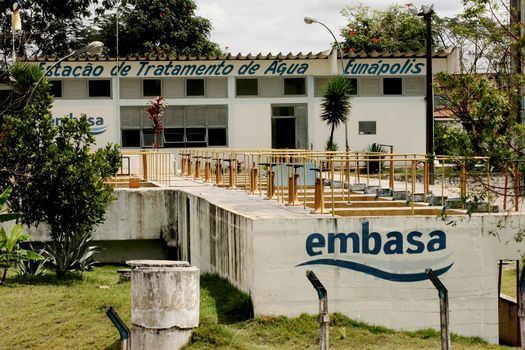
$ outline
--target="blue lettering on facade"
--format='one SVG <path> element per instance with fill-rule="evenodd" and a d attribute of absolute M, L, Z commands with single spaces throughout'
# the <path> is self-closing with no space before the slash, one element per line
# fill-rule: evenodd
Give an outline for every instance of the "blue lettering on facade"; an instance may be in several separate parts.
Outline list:
<path fill-rule="evenodd" d="M 405 255 L 415 257 L 415 254 L 425 254 L 443 252 L 447 249 L 446 234 L 443 230 L 435 230 L 427 234 L 417 231 L 412 231 L 407 234 L 397 231 L 392 231 L 383 235 L 370 229 L 369 222 L 363 222 L 360 233 L 356 232 L 346 233 L 329 233 L 325 235 L 318 233 L 312 233 L 306 238 L 305 245 L 306 253 L 311 257 L 317 258 L 300 264 L 296 266 L 319 265 L 326 265 L 349 269 L 369 274 L 382 279 L 399 282 L 413 282 L 425 280 L 427 276 L 424 271 L 412 273 L 389 272 L 366 263 L 355 261 L 361 259 L 367 260 L 367 256 L 401 256 Z M 437 275 L 445 273 L 452 267 L 453 263 L 434 270 Z M 343 254 L 349 254 L 347 258 L 354 258 L 354 260 L 347 260 L 341 259 Z M 418 264 L 424 264 L 424 260 L 419 259 Z"/>
<path fill-rule="evenodd" d="M 105 121 L 103 117 L 97 116 L 87 116 L 86 119 L 91 129 L 91 135 L 98 135 L 102 134 L 106 131 L 108 126 L 105 125 Z M 69 113 L 68 115 L 61 117 L 53 117 L 53 125 L 57 126 L 61 125 L 64 119 L 69 118 L 76 119 L 80 119 L 72 114 L 74 113 Z"/>
<path fill-rule="evenodd" d="M 349 59 L 344 69 L 344 74 L 353 75 L 374 75 L 378 76 L 389 75 L 399 75 L 410 74 L 414 75 L 421 74 L 425 65 L 424 63 L 417 63 L 415 58 L 405 60 L 404 64 L 397 63 L 391 64 L 379 60 L 375 63 L 359 63 L 357 59 Z"/>
<path fill-rule="evenodd" d="M 227 76 L 233 74 L 240 76 L 253 76 L 257 75 L 280 76 L 307 75 L 310 67 L 308 63 L 301 63 L 279 60 L 273 60 L 263 67 L 253 59 L 237 67 L 223 60 L 217 63 L 208 62 L 204 63 L 196 62 L 176 64 L 172 61 L 160 62 L 141 61 L 134 64 L 134 68 L 129 62 L 122 62 L 117 65 L 106 67 L 101 64 L 96 64 L 89 62 L 82 64 L 66 64 L 62 63 L 54 65 L 50 62 L 38 64 L 48 78 L 64 78 L 81 77 L 88 78 L 104 76 L 106 68 L 108 76 L 162 77 L 177 76 L 185 77 L 196 76 Z M 369 59 L 363 62 L 356 58 L 347 60 L 344 69 L 344 74 L 351 75 L 376 76 L 393 75 L 418 75 L 423 72 L 425 64 L 417 61 L 415 57 L 393 63 L 381 59 L 374 62 Z"/>

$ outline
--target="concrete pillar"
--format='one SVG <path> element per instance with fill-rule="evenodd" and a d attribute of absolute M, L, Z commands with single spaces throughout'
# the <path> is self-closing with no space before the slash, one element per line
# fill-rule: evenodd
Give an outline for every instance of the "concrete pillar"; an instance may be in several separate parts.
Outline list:
<path fill-rule="evenodd" d="M 191 336 L 192 329 L 198 326 L 199 316 L 199 298 L 200 294 L 199 271 L 197 267 L 190 267 L 188 262 L 182 261 L 152 260 L 136 260 L 126 262 L 132 267 L 131 278 L 131 289 L 132 293 L 131 306 L 131 350 L 153 349 L 160 350 L 174 350 L 182 348 L 188 341 Z"/>

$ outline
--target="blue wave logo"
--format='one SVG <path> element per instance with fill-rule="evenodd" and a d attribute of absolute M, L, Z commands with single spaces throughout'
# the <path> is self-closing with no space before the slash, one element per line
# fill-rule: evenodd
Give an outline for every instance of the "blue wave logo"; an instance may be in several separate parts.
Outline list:
<path fill-rule="evenodd" d="M 317 265 L 325 265 L 338 267 L 368 274 L 381 279 L 396 282 L 419 282 L 428 279 L 426 272 L 399 274 L 401 273 L 393 273 L 379 269 L 374 267 L 351 261 L 336 259 L 322 258 L 309 261 L 297 265 L 295 267 Z M 447 272 L 452 267 L 454 263 L 449 264 L 451 265 L 438 269 L 434 270 L 434 273 L 439 276 Z"/>
<path fill-rule="evenodd" d="M 99 135 L 103 133 L 107 130 L 107 126 L 93 127 L 92 125 L 91 130 L 91 134 L 94 135 Z"/>

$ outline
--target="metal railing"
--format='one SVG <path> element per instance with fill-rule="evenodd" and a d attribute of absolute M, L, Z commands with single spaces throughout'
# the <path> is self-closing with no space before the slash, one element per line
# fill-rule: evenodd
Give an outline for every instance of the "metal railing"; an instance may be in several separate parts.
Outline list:
<path fill-rule="evenodd" d="M 447 214 L 464 214 L 470 196 L 480 198 L 479 193 L 485 193 L 483 207 L 490 213 L 494 208 L 494 200 L 491 188 L 490 164 L 487 157 L 458 157 L 436 156 L 431 158 L 420 154 L 403 154 L 360 152 L 328 152 L 299 150 L 245 149 L 201 149 L 182 149 L 178 155 L 181 166 L 181 176 L 231 189 L 243 190 L 248 194 L 255 194 L 290 205 L 300 205 L 313 208 L 313 213 L 330 213 L 334 215 L 395 215 L 426 215 L 444 213 L 443 208 L 447 209 Z M 431 162 L 435 165 L 434 184 L 431 183 L 430 166 Z"/>
<path fill-rule="evenodd" d="M 121 154 L 122 163 L 117 176 L 109 181 L 116 186 L 121 185 L 128 188 L 128 181 L 131 187 L 154 186 L 168 187 L 172 184 L 174 173 L 173 154 L 169 152 L 153 151 L 123 151 Z"/>

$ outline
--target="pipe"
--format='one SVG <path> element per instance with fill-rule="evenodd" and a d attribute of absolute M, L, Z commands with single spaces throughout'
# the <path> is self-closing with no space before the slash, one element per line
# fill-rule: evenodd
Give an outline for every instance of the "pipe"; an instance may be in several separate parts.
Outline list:
<path fill-rule="evenodd" d="M 121 342 L 121 350 L 129 350 L 129 345 L 128 340 L 131 334 L 130 330 L 122 320 L 112 306 L 106 307 L 106 314 L 116 328 L 119 333 L 120 338 Z"/>

